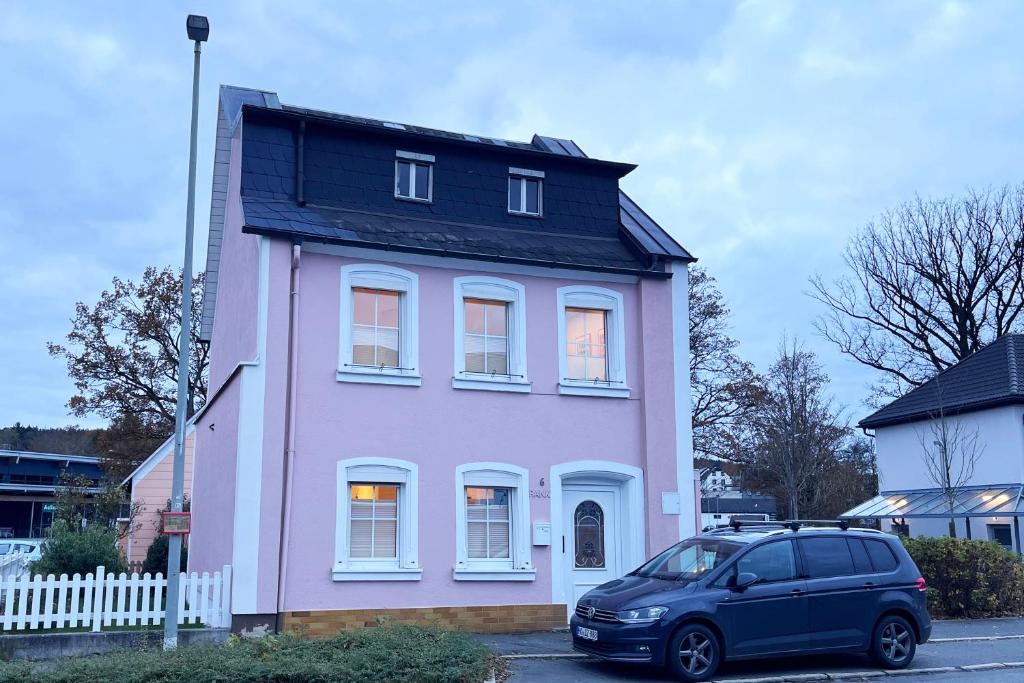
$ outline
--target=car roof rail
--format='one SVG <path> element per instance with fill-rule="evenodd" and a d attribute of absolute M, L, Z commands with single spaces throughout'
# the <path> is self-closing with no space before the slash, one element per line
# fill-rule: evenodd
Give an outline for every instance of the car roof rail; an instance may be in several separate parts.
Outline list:
<path fill-rule="evenodd" d="M 833 526 L 838 528 L 844 531 L 850 529 L 850 520 L 845 519 L 831 520 L 811 520 L 807 519 L 799 520 L 782 520 L 766 522 L 762 521 L 747 521 L 734 519 L 728 525 L 735 531 L 739 531 L 743 528 L 750 530 L 757 527 L 787 528 L 794 532 L 803 527 L 810 527 Z"/>

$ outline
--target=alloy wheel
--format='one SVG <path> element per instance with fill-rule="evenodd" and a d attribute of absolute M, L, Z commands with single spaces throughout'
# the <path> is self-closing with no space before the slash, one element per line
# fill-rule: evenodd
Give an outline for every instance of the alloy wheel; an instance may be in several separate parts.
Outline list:
<path fill-rule="evenodd" d="M 694 676 L 704 675 L 711 667 L 713 655 L 711 640 L 700 633 L 694 632 L 687 635 L 680 644 L 679 659 L 683 670 Z"/>
<path fill-rule="evenodd" d="M 911 645 L 911 639 L 912 635 L 904 626 L 899 623 L 892 622 L 885 625 L 881 634 L 881 648 L 883 653 L 888 659 L 894 663 L 901 663 L 908 657 Z"/>

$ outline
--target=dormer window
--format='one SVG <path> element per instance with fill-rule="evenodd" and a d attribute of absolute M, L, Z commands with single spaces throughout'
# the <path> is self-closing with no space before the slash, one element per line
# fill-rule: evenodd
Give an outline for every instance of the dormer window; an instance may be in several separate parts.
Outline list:
<path fill-rule="evenodd" d="M 402 151 L 396 151 L 395 197 L 399 199 L 428 202 L 432 201 L 432 181 L 434 156 Z"/>
<path fill-rule="evenodd" d="M 542 186 L 544 176 L 543 172 L 517 168 L 509 168 L 509 177 L 508 211 L 511 215 L 542 216 L 543 193 Z"/>

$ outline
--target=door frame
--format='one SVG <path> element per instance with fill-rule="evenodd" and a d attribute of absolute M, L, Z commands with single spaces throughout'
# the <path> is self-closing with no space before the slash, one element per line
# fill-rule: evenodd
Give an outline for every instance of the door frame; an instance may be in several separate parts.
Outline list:
<path fill-rule="evenodd" d="M 559 535 L 564 529 L 563 485 L 590 484 L 615 487 L 619 489 L 618 531 L 616 540 L 620 541 L 619 550 L 623 571 L 628 571 L 642 564 L 646 558 L 646 521 L 644 497 L 644 474 L 641 468 L 610 461 L 589 460 L 558 464 L 551 467 L 550 478 L 551 529 Z M 551 552 L 552 602 L 566 604 L 568 609 L 572 609 L 565 589 L 566 579 L 565 575 L 566 555 L 558 550 L 559 544 L 553 543 Z"/>

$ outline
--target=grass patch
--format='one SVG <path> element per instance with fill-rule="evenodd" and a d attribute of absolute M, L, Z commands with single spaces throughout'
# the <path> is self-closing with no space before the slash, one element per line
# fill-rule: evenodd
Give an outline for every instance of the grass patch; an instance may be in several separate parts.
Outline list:
<path fill-rule="evenodd" d="M 83 681 L 103 681 L 107 683 L 248 683 L 320 683 L 382 681 L 401 683 L 481 683 L 488 678 L 497 659 L 488 648 L 467 634 L 409 625 L 386 625 L 319 639 L 301 639 L 292 635 L 268 636 L 257 641 L 233 637 L 223 646 L 193 646 L 173 652 L 147 651 L 123 651 L 100 656 L 66 659 L 44 666 L 22 663 L 0 664 L 0 683 L 29 680 L 40 683 L 79 683 Z"/>

